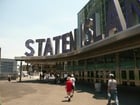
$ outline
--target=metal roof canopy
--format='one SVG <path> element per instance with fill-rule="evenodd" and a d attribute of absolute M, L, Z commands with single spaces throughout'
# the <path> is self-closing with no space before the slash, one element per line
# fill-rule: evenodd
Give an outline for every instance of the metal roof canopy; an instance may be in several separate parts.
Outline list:
<path fill-rule="evenodd" d="M 93 57 L 101 56 L 102 55 L 109 54 L 113 53 L 127 50 L 140 47 L 140 25 L 137 25 L 118 33 L 105 38 L 105 39 L 95 42 L 94 43 L 87 46 L 80 48 L 82 49 L 76 50 L 68 53 L 58 54 L 60 55 L 46 56 L 27 56 L 15 57 L 15 60 L 18 61 L 24 61 L 30 63 L 32 62 L 40 64 L 44 63 L 47 64 L 58 62 L 61 62 L 75 60 L 85 59 Z"/>

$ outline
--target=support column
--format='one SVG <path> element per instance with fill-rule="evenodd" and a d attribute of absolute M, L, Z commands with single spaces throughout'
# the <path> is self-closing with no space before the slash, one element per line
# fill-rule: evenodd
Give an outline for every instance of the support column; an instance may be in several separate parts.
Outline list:
<path fill-rule="evenodd" d="M 27 62 L 26 69 L 28 73 L 29 71 L 29 64 Z"/>
<path fill-rule="evenodd" d="M 119 65 L 120 62 L 119 57 L 119 53 L 118 51 L 115 55 L 116 59 L 116 71 L 115 69 L 116 74 L 116 78 L 119 84 L 121 83 L 120 77 L 121 79 L 121 73 Z"/>
<path fill-rule="evenodd" d="M 137 49 L 135 49 L 133 50 L 134 56 L 134 60 L 135 66 L 134 73 L 134 77 L 135 85 L 139 85 L 139 74 L 138 70 L 139 72 L 137 65 Z"/>
<path fill-rule="evenodd" d="M 72 72 L 74 73 L 75 72 L 74 67 L 74 60 L 72 60 Z"/>
<path fill-rule="evenodd" d="M 20 76 L 19 80 L 21 83 L 22 77 L 22 61 L 20 61 Z"/>

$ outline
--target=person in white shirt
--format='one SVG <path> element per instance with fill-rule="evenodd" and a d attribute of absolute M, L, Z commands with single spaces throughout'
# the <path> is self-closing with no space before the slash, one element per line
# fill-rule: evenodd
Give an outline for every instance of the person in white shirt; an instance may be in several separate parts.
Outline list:
<path fill-rule="evenodd" d="M 73 74 L 71 74 L 71 78 L 70 78 L 72 82 L 72 93 L 71 97 L 73 97 L 75 88 L 75 82 L 76 80 Z"/>
<path fill-rule="evenodd" d="M 117 82 L 114 78 L 114 74 L 110 73 L 112 74 L 109 74 L 108 87 L 108 91 L 107 89 L 108 93 L 108 105 L 112 104 L 111 103 L 112 98 L 114 98 L 115 102 L 116 105 L 119 105 L 118 97 L 117 92 Z"/>

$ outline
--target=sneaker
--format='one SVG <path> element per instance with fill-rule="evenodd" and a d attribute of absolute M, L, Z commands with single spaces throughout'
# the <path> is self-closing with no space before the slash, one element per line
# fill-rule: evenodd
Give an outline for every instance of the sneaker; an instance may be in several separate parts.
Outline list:
<path fill-rule="evenodd" d="M 70 100 L 72 99 L 68 98 L 68 102 L 72 101 Z"/>
<path fill-rule="evenodd" d="M 72 98 L 73 96 L 74 95 L 69 96 Z"/>

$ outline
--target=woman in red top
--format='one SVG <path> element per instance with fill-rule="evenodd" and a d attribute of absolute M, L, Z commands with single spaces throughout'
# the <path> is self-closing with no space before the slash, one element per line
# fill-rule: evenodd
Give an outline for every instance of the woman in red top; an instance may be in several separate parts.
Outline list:
<path fill-rule="evenodd" d="M 66 89 L 68 100 L 69 102 L 71 100 L 71 96 L 72 88 L 72 82 L 70 78 L 71 77 L 67 77 L 66 85 Z"/>

